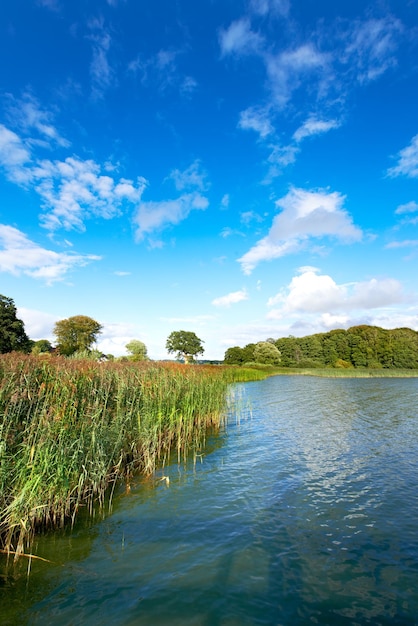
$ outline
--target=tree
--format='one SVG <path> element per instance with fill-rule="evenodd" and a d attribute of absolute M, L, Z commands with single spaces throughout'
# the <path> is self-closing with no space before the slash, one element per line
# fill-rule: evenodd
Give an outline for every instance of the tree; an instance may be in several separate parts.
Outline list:
<path fill-rule="evenodd" d="M 166 343 L 166 348 L 169 353 L 175 353 L 178 359 L 183 359 L 187 363 L 193 361 L 195 356 L 199 354 L 203 354 L 204 350 L 202 346 L 202 340 L 198 338 L 194 332 L 181 330 L 179 331 L 173 331 L 169 336 Z"/>
<path fill-rule="evenodd" d="M 7 353 L 13 351 L 30 352 L 32 343 L 25 331 L 23 321 L 17 318 L 17 311 L 13 300 L 0 294 L 0 353 Z"/>
<path fill-rule="evenodd" d="M 280 352 L 276 346 L 272 343 L 267 341 L 263 341 L 257 343 L 254 349 L 254 359 L 256 363 L 264 364 L 277 365 L 281 362 L 281 356 Z"/>
<path fill-rule="evenodd" d="M 129 342 L 125 347 L 131 355 L 131 360 L 139 361 L 148 359 L 147 353 L 147 349 L 145 345 L 142 341 L 134 339 Z"/>
<path fill-rule="evenodd" d="M 230 365 L 241 365 L 244 361 L 244 350 L 238 346 L 234 346 L 227 349 L 224 356 L 224 363 Z"/>
<path fill-rule="evenodd" d="M 68 356 L 78 351 L 89 350 L 102 330 L 102 326 L 95 320 L 87 316 L 82 315 L 78 315 L 56 322 L 53 332 L 57 339 L 57 348 L 60 354 Z"/>
<path fill-rule="evenodd" d="M 31 350 L 33 354 L 37 354 L 48 353 L 52 352 L 53 347 L 52 346 L 49 340 L 45 339 L 41 339 L 41 340 L 36 341 L 33 343 L 32 350 Z"/>

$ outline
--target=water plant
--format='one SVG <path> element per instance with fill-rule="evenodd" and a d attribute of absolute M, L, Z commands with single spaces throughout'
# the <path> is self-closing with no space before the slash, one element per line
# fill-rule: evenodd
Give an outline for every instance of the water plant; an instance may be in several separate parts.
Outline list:
<path fill-rule="evenodd" d="M 37 529 L 54 528 L 74 519 L 81 505 L 92 511 L 97 503 L 103 504 L 111 486 L 118 479 L 139 471 L 151 473 L 166 460 L 174 448 L 180 458 L 191 448 L 200 451 L 207 428 L 221 427 L 226 415 L 227 389 L 231 382 L 251 379 L 251 371 L 215 366 L 189 366 L 176 363 L 137 362 L 133 363 L 101 363 L 57 357 L 45 359 L 38 356 L 13 353 L 0 356 L 0 549 L 19 556 L 27 550 Z M 253 371 L 252 378 L 261 376 Z"/>

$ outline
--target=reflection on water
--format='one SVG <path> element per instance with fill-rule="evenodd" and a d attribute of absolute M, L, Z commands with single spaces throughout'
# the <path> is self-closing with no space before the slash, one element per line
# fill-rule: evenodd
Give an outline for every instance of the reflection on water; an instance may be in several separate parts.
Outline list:
<path fill-rule="evenodd" d="M 31 578 L 23 575 L 0 586 L 0 613 L 4 624 L 99 625 L 181 625 L 236 626 L 246 624 L 292 625 L 296 624 L 405 625 L 418 623 L 418 501 L 416 496 L 418 455 L 418 381 L 411 379 L 323 379 L 299 377 L 279 377 L 236 387 L 251 410 L 241 421 L 232 416 L 226 432 L 210 441 L 204 458 L 184 464 L 172 463 L 151 480 L 136 480 L 128 494 L 118 496 L 113 514 L 100 522 L 38 541 L 37 553 L 60 564 L 55 566 L 33 561 Z"/>

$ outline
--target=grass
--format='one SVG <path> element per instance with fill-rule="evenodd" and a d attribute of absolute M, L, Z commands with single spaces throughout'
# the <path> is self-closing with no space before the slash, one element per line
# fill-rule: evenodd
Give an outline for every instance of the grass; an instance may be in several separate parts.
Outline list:
<path fill-rule="evenodd" d="M 117 480 L 139 471 L 149 474 L 165 462 L 174 448 L 181 459 L 191 448 L 196 452 L 203 446 L 206 429 L 221 427 L 226 419 L 227 391 L 230 383 L 266 377 L 250 369 L 213 366 L 191 366 L 174 363 L 110 363 L 102 364 L 58 358 L 49 359 L 12 353 L 0 356 L 0 549 L 19 556 L 29 548 L 37 529 L 55 528 L 74 520 L 80 507 L 87 507 L 91 512 L 97 504 L 103 505 L 111 487 Z"/>
<path fill-rule="evenodd" d="M 377 378 L 413 378 L 418 377 L 418 370 L 414 369 L 387 369 L 379 368 L 375 369 L 361 368 L 291 368 L 285 367 L 281 368 L 275 367 L 274 375 L 302 375 L 323 377 L 336 378 L 368 378 L 372 377 Z"/>

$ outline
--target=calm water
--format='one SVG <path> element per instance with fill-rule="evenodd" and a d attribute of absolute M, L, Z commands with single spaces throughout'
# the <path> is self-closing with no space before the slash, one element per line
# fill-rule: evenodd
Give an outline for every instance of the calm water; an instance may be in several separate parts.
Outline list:
<path fill-rule="evenodd" d="M 171 465 L 151 480 L 134 483 L 130 493 L 116 497 L 113 515 L 72 532 L 39 539 L 36 552 L 57 564 L 32 561 L 30 578 L 25 575 L 26 563 L 0 585 L 0 624 L 116 626 L 150 625 L 213 626 L 328 624 L 343 625 L 418 625 L 418 379 L 325 379 L 298 377 L 277 377 L 236 387 L 248 409 L 238 422 L 232 417 L 225 433 L 209 441 L 206 453 L 196 464 Z"/>

